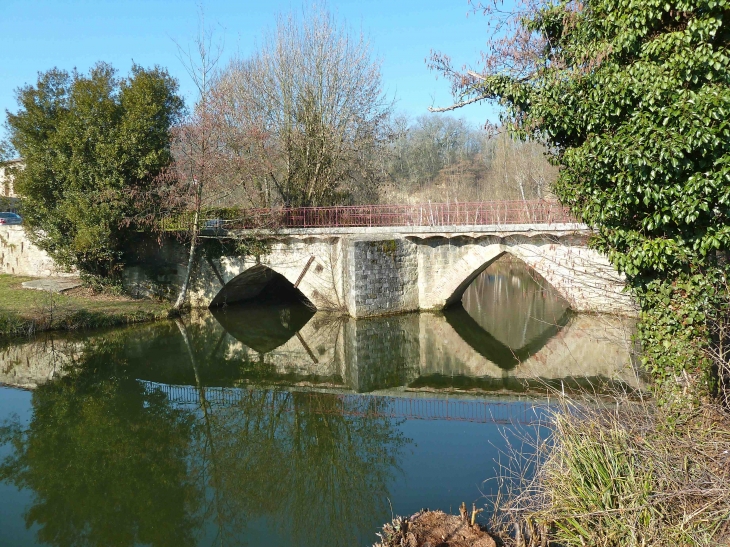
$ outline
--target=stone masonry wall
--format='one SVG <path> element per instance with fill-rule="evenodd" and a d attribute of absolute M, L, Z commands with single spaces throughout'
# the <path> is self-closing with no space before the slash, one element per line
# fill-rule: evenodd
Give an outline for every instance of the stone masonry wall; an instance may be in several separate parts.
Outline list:
<path fill-rule="evenodd" d="M 0 273 L 23 276 L 42 277 L 56 276 L 65 277 L 73 277 L 79 274 L 75 272 L 65 272 L 61 270 L 49 255 L 31 242 L 22 226 L 0 226 Z"/>
<path fill-rule="evenodd" d="M 348 267 L 349 297 L 348 307 L 351 315 L 357 317 L 414 311 L 419 308 L 418 287 L 418 256 L 416 245 L 405 239 L 369 239 L 351 241 L 348 250 Z"/>

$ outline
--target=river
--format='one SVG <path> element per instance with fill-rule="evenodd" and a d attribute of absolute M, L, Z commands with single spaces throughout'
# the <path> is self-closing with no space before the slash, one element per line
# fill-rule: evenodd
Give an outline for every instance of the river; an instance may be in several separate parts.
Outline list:
<path fill-rule="evenodd" d="M 548 403 L 546 390 L 638 390 L 642 385 L 632 360 L 632 321 L 608 316 L 574 314 L 547 285 L 518 262 L 501 259 L 484 271 L 466 291 L 461 305 L 439 314 L 425 313 L 356 320 L 313 311 L 301 303 L 273 301 L 196 313 L 182 321 L 170 321 L 100 332 L 48 336 L 5 343 L 0 349 L 0 546 L 142 545 L 371 546 L 378 527 L 395 515 L 411 514 L 423 507 L 455 512 L 461 502 L 485 504 L 497 487 L 498 462 L 514 444 L 540 431 L 539 420 Z"/>

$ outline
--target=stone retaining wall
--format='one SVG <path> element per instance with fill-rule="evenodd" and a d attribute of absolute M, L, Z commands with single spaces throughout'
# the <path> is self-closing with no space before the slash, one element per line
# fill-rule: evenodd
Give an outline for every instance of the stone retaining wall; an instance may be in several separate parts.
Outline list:
<path fill-rule="evenodd" d="M 49 255 L 31 242 L 27 235 L 23 226 L 0 226 L 0 273 L 23 276 L 40 277 L 74 277 L 78 275 L 75 271 L 70 273 L 62 271 Z"/>

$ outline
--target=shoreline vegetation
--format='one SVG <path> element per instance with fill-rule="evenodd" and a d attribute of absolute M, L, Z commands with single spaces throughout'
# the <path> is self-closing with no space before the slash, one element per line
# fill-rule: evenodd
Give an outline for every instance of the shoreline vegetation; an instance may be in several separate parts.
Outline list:
<path fill-rule="evenodd" d="M 45 331 L 71 331 L 118 326 L 167 319 L 170 315 L 170 304 L 147 299 L 138 299 L 101 293 L 95 293 L 90 289 L 81 287 L 58 293 L 54 293 L 23 288 L 22 283 L 35 278 L 0 274 L 0 337 L 26 336 Z"/>
<path fill-rule="evenodd" d="M 547 418 L 548 435 L 532 443 L 532 457 L 526 457 L 522 449 L 506 455 L 510 464 L 502 470 L 500 497 L 494 500 L 488 531 L 506 547 L 530 547 L 543 545 L 612 547 L 675 546 L 681 547 L 730 545 L 730 432 L 730 412 L 720 404 L 708 401 L 687 409 L 681 418 L 652 398 L 639 401 L 629 401 L 619 393 L 610 401 L 600 401 L 591 396 L 583 400 L 558 397 L 560 403 Z"/>
<path fill-rule="evenodd" d="M 459 523 L 459 517 L 426 510 L 408 518 L 396 517 L 382 528 L 379 541 L 374 547 L 424 547 L 429 544 L 458 547 L 465 545 L 497 545 L 504 547 L 616 547 L 661 547 L 730 546 L 730 417 L 730 412 L 720 404 L 707 402 L 688 409 L 681 420 L 651 398 L 635 401 L 617 393 L 610 401 L 596 397 L 570 398 L 555 393 L 559 403 L 539 427 L 548 429 L 547 435 L 534 436 L 523 430 L 502 460 L 499 493 L 483 507 L 489 517 L 471 526 L 480 538 L 465 535 L 444 523 Z"/>

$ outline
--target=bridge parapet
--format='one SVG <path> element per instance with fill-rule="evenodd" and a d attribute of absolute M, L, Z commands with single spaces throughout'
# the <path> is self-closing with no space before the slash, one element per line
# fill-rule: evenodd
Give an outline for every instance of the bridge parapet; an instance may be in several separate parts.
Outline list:
<path fill-rule="evenodd" d="M 392 226 L 367 226 L 363 227 L 349 226 L 315 227 L 304 228 L 290 227 L 264 230 L 244 229 L 216 230 L 203 230 L 204 237 L 278 237 L 299 236 L 303 237 L 337 235 L 368 236 L 381 236 L 393 235 L 399 237 L 433 237 L 437 236 L 448 237 L 454 236 L 465 237 L 477 237 L 482 234 L 498 235 L 504 237 L 520 234 L 542 234 L 547 233 L 557 236 L 579 233 L 588 234 L 592 232 L 591 228 L 584 224 L 578 223 L 564 223 L 536 224 L 501 224 L 449 225 L 421 226 L 414 225 Z"/>

